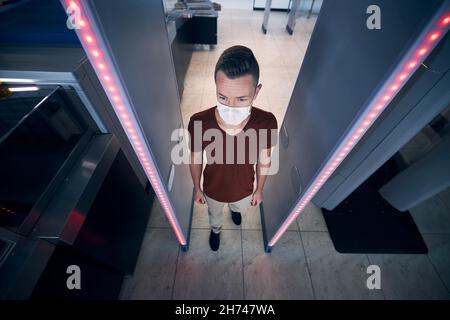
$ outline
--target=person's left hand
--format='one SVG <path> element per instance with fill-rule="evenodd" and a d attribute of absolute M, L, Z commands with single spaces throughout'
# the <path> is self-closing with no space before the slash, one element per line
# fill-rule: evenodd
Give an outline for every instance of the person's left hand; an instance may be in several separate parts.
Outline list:
<path fill-rule="evenodd" d="M 252 197 L 251 204 L 253 206 L 258 206 L 263 200 L 263 194 L 261 190 L 256 190 L 253 195 Z"/>

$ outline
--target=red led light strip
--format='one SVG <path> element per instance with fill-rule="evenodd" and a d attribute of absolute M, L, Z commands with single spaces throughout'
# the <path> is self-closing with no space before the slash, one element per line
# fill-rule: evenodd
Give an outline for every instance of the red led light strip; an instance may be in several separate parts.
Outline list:
<path fill-rule="evenodd" d="M 438 14 L 434 17 L 405 56 L 388 80 L 375 97 L 353 127 L 333 154 L 330 159 L 307 190 L 294 207 L 288 217 L 283 223 L 273 237 L 268 243 L 268 247 L 273 247 L 287 229 L 317 192 L 328 179 L 383 111 L 389 104 L 410 78 L 446 33 L 450 26 L 450 9 L 448 3 L 441 8 Z"/>
<path fill-rule="evenodd" d="M 180 244 L 187 245 L 187 243 L 170 202 L 163 184 L 160 178 L 150 150 L 134 114 L 129 100 L 124 90 L 111 58 L 107 50 L 106 44 L 102 38 L 89 7 L 81 2 L 73 0 L 69 1 L 65 0 L 61 1 L 67 12 L 68 6 L 72 10 L 79 10 L 79 28 L 75 30 L 86 53 L 115 111 L 146 174 L 149 179 L 154 190 L 175 233 Z"/>
<path fill-rule="evenodd" d="M 17 213 L 16 212 L 7 208 L 3 207 L 1 209 L 0 207 L 0 211 L 3 211 L 7 213 L 13 214 Z"/>

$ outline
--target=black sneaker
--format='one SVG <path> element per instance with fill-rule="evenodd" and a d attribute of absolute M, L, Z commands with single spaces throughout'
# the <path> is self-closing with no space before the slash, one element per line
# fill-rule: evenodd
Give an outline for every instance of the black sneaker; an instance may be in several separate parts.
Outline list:
<path fill-rule="evenodd" d="M 232 217 L 233 222 L 237 225 L 240 225 L 241 223 L 241 214 L 242 213 L 238 212 L 231 211 Z"/>
<path fill-rule="evenodd" d="M 210 246 L 211 250 L 216 251 L 218 250 L 220 243 L 220 233 L 215 233 L 211 230 L 209 241 Z"/>

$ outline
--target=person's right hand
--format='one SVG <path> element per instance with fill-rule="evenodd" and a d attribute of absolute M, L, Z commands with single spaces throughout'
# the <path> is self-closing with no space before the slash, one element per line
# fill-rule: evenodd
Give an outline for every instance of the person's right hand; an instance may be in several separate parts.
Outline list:
<path fill-rule="evenodd" d="M 197 203 L 204 204 L 206 203 L 206 200 L 204 195 L 201 189 L 195 189 L 194 192 L 194 198 Z"/>

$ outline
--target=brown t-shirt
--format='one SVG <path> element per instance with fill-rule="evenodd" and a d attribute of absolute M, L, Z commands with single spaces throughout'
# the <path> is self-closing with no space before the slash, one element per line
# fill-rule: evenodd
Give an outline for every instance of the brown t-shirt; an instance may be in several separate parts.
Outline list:
<path fill-rule="evenodd" d="M 204 151 L 206 147 L 207 162 L 204 172 L 203 189 L 204 193 L 209 197 L 221 202 L 234 202 L 242 199 L 253 193 L 255 174 L 255 165 L 257 161 L 260 150 L 269 148 L 277 144 L 278 139 L 276 131 L 274 137 L 270 129 L 277 129 L 277 121 L 273 114 L 252 106 L 250 117 L 242 131 L 235 135 L 230 135 L 220 128 L 217 122 L 215 115 L 216 106 L 195 114 L 190 118 L 188 129 L 190 136 L 190 147 L 192 151 Z M 223 138 L 220 144 L 220 137 L 215 145 L 209 145 L 216 141 L 216 133 Z M 227 154 L 227 145 L 229 149 L 234 145 L 234 153 Z M 209 129 L 215 129 L 211 135 L 205 135 L 205 131 Z M 256 144 L 249 141 L 251 137 L 256 137 Z M 197 143 L 195 143 L 196 137 L 201 132 L 201 135 Z M 197 130 L 194 130 L 194 123 L 197 122 Z M 245 151 L 245 156 L 242 151 L 238 153 L 238 148 Z M 223 151 L 223 155 L 221 158 L 219 149 Z M 199 130 L 199 121 L 201 124 L 201 131 Z"/>

